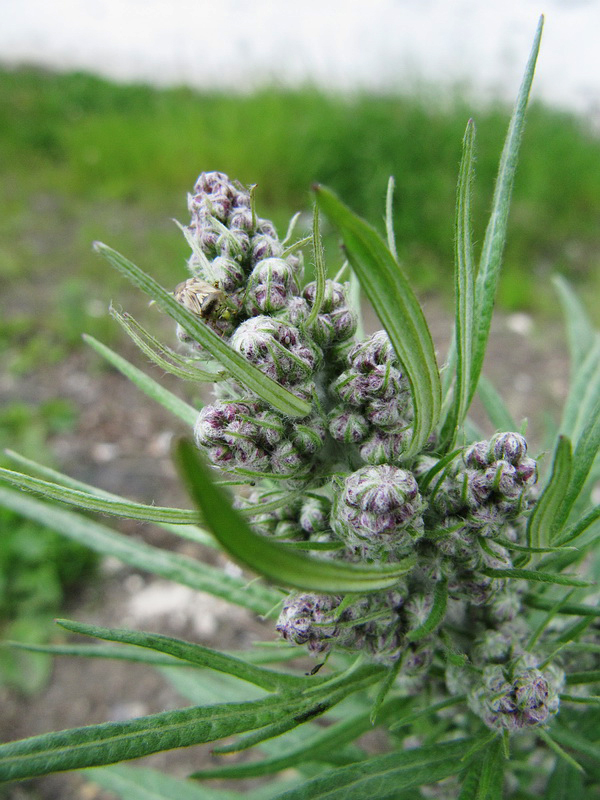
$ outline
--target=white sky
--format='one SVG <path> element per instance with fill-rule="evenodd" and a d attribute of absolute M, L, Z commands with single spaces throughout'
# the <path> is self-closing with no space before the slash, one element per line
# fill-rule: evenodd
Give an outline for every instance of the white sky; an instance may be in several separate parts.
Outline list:
<path fill-rule="evenodd" d="M 422 80 L 446 83 L 463 82 L 484 96 L 496 91 L 511 99 L 515 96 L 540 12 L 546 14 L 546 25 L 534 88 L 536 95 L 554 103 L 600 116 L 600 0 L 301 0 L 83 0 L 0 0 L 0 62 L 5 64 L 34 63 L 64 70 L 87 69 L 118 80 L 142 80 L 163 85 L 183 83 L 199 87 L 245 89 L 269 80 L 292 84 L 308 79 L 328 87 L 348 89 L 358 86 L 380 88 L 409 85 Z"/>

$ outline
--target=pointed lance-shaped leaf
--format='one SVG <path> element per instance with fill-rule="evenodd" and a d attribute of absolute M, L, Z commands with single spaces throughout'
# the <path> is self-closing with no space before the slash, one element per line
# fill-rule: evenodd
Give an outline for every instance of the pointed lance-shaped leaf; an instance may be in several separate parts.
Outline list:
<path fill-rule="evenodd" d="M 374 228 L 356 215 L 329 190 L 321 186 L 315 186 L 317 201 L 341 235 L 348 259 L 376 313 L 387 332 L 396 354 L 404 369 L 411 388 L 414 407 L 413 437 L 406 457 L 420 452 L 438 424 L 441 410 L 441 385 L 432 338 L 420 305 L 403 271 L 382 239 Z"/>
<path fill-rule="evenodd" d="M 237 510 L 233 508 L 229 497 L 223 489 L 215 485 L 211 471 L 202 461 L 195 447 L 189 441 L 181 440 L 177 446 L 176 456 L 180 472 L 194 502 L 202 512 L 205 525 L 209 528 L 230 556 L 243 565 L 279 584 L 309 591 L 318 591 L 334 593 L 357 593 L 372 592 L 391 587 L 414 566 L 414 560 L 410 558 L 392 564 L 380 565 L 360 565 L 319 559 L 297 551 L 255 532 Z"/>

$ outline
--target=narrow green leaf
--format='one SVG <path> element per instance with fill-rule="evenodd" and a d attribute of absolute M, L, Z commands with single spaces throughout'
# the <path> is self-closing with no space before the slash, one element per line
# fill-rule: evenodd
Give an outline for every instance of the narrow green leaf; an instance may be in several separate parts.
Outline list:
<path fill-rule="evenodd" d="M 576 446 L 579 437 L 589 418 L 600 392 L 600 337 L 598 337 L 593 347 L 591 347 L 583 361 L 580 365 L 570 385 L 568 396 L 564 405 L 562 417 L 559 428 L 561 433 L 570 437 Z"/>
<path fill-rule="evenodd" d="M 284 673 L 251 664 L 243 660 L 203 646 L 161 635 L 123 629 L 112 629 L 58 618 L 57 623 L 62 627 L 74 633 L 148 649 L 152 651 L 168 655 L 198 667 L 202 667 L 225 673 L 269 691 L 275 691 L 303 687 L 312 687 L 324 681 L 325 678 L 300 676 Z"/>
<path fill-rule="evenodd" d="M 189 405 L 122 357 L 90 335 L 84 334 L 83 340 L 124 375 L 143 392 L 190 426 L 194 425 L 198 416 L 198 410 Z"/>
<path fill-rule="evenodd" d="M 544 800 L 573 800 L 573 798 L 581 798 L 585 797 L 585 790 L 584 783 L 581 772 L 562 759 L 557 761 L 546 786 Z"/>
<path fill-rule="evenodd" d="M 481 374 L 479 380 L 477 391 L 486 413 L 492 424 L 497 431 L 517 431 L 518 427 L 500 395 L 491 381 Z"/>
<path fill-rule="evenodd" d="M 536 64 L 544 20 L 540 17 L 533 44 L 508 130 L 500 161 L 492 205 L 492 209 L 484 240 L 475 289 L 476 299 L 475 321 L 470 394 L 470 399 L 474 396 L 483 364 L 491 322 L 498 280 L 506 237 L 506 230 L 519 148 L 524 128 L 525 114 Z"/>
<path fill-rule="evenodd" d="M 189 664 L 158 652 L 148 651 L 142 651 L 137 647 L 123 645 L 119 647 L 102 645 L 78 645 L 74 644 L 60 645 L 49 645 L 31 644 L 20 642 L 5 641 L 0 643 L 0 647 L 4 646 L 34 652 L 39 652 L 57 656 L 65 656 L 91 658 L 104 658 L 114 660 L 123 660 L 138 663 L 146 663 L 154 666 L 185 667 L 190 668 Z"/>
<path fill-rule="evenodd" d="M 208 370 L 199 368 L 195 362 L 182 356 L 156 339 L 145 329 L 128 313 L 122 313 L 111 306 L 110 311 L 112 317 L 117 321 L 140 350 L 155 364 L 165 371 L 184 380 L 203 382 L 217 382 L 227 377 L 221 372 L 212 372 Z"/>
<path fill-rule="evenodd" d="M 95 766 L 101 766 L 148 755 L 158 752 L 212 741 L 266 725 L 278 719 L 285 713 L 301 712 L 311 705 L 297 694 L 273 695 L 252 702 L 219 704 L 168 711 L 124 722 L 107 723 L 45 734 L 27 739 L 0 745 L 0 781 L 18 780 L 56 772 Z"/>
<path fill-rule="evenodd" d="M 162 287 L 150 276 L 115 250 L 97 241 L 94 245 L 95 251 L 102 255 L 119 271 L 135 285 L 147 294 L 172 318 L 177 322 L 205 349 L 228 370 L 228 372 L 265 401 L 286 415 L 293 417 L 306 417 L 311 411 L 310 405 L 271 379 L 231 348 L 201 320 L 176 300 L 173 295 Z"/>
<path fill-rule="evenodd" d="M 558 532 L 567 520 L 577 500 L 585 485 L 594 464 L 600 448 L 600 394 L 595 400 L 594 408 L 590 410 L 589 418 L 577 441 L 573 455 L 573 463 L 571 473 L 571 477 L 564 501 L 559 511 L 557 525 Z"/>
<path fill-rule="evenodd" d="M 600 670 L 589 670 L 591 671 L 573 672 L 567 675 L 566 682 L 569 685 L 579 685 L 583 684 L 596 683 L 600 682 Z"/>
<path fill-rule="evenodd" d="M 466 695 L 457 695 L 434 704 L 403 714 L 395 718 L 390 726 L 390 730 L 395 732 L 421 718 L 436 713 L 440 710 L 456 705 L 463 704 L 466 700 Z"/>
<path fill-rule="evenodd" d="M 559 613 L 567 615 L 582 616 L 600 617 L 600 607 L 583 604 L 568 603 L 560 606 Z M 525 601 L 529 607 L 541 610 L 549 610 L 554 607 L 554 601 L 535 594 L 526 594 Z"/>
<path fill-rule="evenodd" d="M 87 770 L 84 774 L 89 781 L 117 795 L 123 800 L 249 800 L 249 794 L 198 786 L 192 781 L 178 779 L 157 770 L 123 765 L 110 766 Z"/>
<path fill-rule="evenodd" d="M 532 633 L 524 650 L 531 651 L 541 635 L 555 617 L 560 611 L 561 607 L 565 605 L 574 593 L 575 589 L 572 589 L 563 596 L 564 597 L 558 599 L 554 605 L 543 618 Z"/>
<path fill-rule="evenodd" d="M 199 591 L 205 591 L 260 614 L 266 614 L 280 599 L 279 594 L 268 587 L 255 582 L 250 583 L 244 578 L 236 578 L 227 574 L 211 565 L 205 565 L 185 556 L 154 547 L 118 533 L 99 523 L 73 512 L 27 496 L 20 492 L 0 487 L 0 504 L 42 524 L 104 555 L 111 555 L 135 567 L 183 584 Z"/>
<path fill-rule="evenodd" d="M 580 587 L 586 587 L 594 584 L 593 583 L 576 577 L 559 574 L 554 574 L 532 570 L 516 568 L 499 569 L 489 568 L 481 570 L 486 576 L 497 578 L 512 578 L 552 584 Z"/>
<path fill-rule="evenodd" d="M 389 336 L 397 356 L 403 366 L 410 384 L 415 412 L 413 436 L 407 457 L 418 453 L 435 429 L 439 420 L 441 405 L 441 385 L 432 338 L 420 306 L 403 272 L 379 235 L 372 227 L 358 217 L 331 192 L 323 187 L 317 186 L 316 191 L 318 203 L 341 234 L 349 260 L 360 281 L 361 285 Z"/>
<path fill-rule="evenodd" d="M 445 618 L 448 595 L 448 584 L 447 579 L 441 579 L 436 583 L 432 608 L 426 620 L 418 627 L 407 632 L 407 640 L 411 642 L 419 641 L 435 631 Z"/>
<path fill-rule="evenodd" d="M 388 248 L 395 261 L 398 262 L 398 257 L 395 239 L 393 210 L 393 198 L 395 187 L 395 180 L 393 176 L 389 176 L 387 188 L 386 197 L 386 213 L 385 218 L 387 242 Z"/>
<path fill-rule="evenodd" d="M 540 727 L 537 732 L 539 736 L 553 752 L 561 758 L 571 767 L 582 773 L 585 772 L 582 766 L 560 746 L 544 728 Z"/>
<path fill-rule="evenodd" d="M 502 740 L 498 736 L 484 751 L 477 795 L 477 800 L 502 800 L 503 792 L 504 768 L 505 760 L 502 745 Z"/>
<path fill-rule="evenodd" d="M 552 727 L 552 738 L 560 745 L 580 753 L 590 758 L 596 763 L 600 763 L 600 745 L 594 742 L 589 738 L 576 733 L 562 725 L 555 722 Z"/>
<path fill-rule="evenodd" d="M 562 435 L 558 440 L 555 450 L 551 475 L 528 520 L 527 527 L 527 543 L 532 546 L 539 547 L 555 544 L 556 535 L 559 530 L 559 511 L 564 501 L 571 476 L 573 463 L 570 440 Z"/>
<path fill-rule="evenodd" d="M 5 469 L 0 467 L 0 480 L 5 480 L 16 486 L 29 490 L 48 498 L 62 502 L 75 507 L 121 517 L 159 523 L 188 524 L 198 523 L 200 519 L 199 512 L 191 510 L 148 505 L 135 502 L 112 499 L 105 499 L 96 495 L 78 490 L 74 490 L 58 484 L 45 481 Z"/>
<path fill-rule="evenodd" d="M 227 494 L 213 483 L 211 471 L 202 461 L 195 447 L 187 441 L 180 441 L 177 450 L 177 459 L 181 474 L 194 502 L 202 512 L 205 523 L 231 557 L 256 572 L 280 584 L 303 589 L 337 593 L 372 592 L 393 586 L 414 564 L 413 560 L 407 559 L 390 565 L 366 566 L 318 559 L 296 551 L 254 532 L 231 503 Z"/>
<path fill-rule="evenodd" d="M 560 698 L 561 703 L 564 702 L 568 702 L 573 703 L 579 705 L 593 705 L 595 706 L 600 705 L 600 696 L 594 695 L 585 695 L 579 696 L 561 693 Z"/>
<path fill-rule="evenodd" d="M 288 751 L 283 755 L 276 756 L 256 762 L 213 768 L 194 773 L 193 777 L 205 779 L 212 778 L 241 778 L 256 777 L 271 774 L 312 761 L 319 762 L 329 758 L 330 754 L 339 750 L 345 745 L 373 728 L 370 713 L 359 713 L 333 724 L 322 730 L 297 747 Z M 375 725 L 381 725 L 410 704 L 411 700 L 406 698 L 397 698 L 384 703 L 380 710 Z"/>
<path fill-rule="evenodd" d="M 568 283 L 562 276 L 556 275 L 551 279 L 557 291 L 562 306 L 565 319 L 571 366 L 571 383 L 575 378 L 576 374 L 591 348 L 595 345 L 597 334 L 585 309 Z"/>
<path fill-rule="evenodd" d="M 474 285 L 475 281 L 471 235 L 471 199 L 472 195 L 475 128 L 473 121 L 469 119 L 463 139 L 463 151 L 459 174 L 456 205 L 455 230 L 455 268 L 454 272 L 455 306 L 456 376 L 453 400 L 441 430 L 441 438 L 444 449 L 451 449 L 455 444 L 458 431 L 468 412 L 473 338 Z"/>
<path fill-rule="evenodd" d="M 462 767 L 460 759 L 470 741 L 463 739 L 402 751 L 398 751 L 334 770 L 307 782 L 300 787 L 279 795 L 273 800 L 369 800 L 373 798 L 380 800 L 395 800 L 401 791 L 432 783 L 457 773 Z"/>
<path fill-rule="evenodd" d="M 578 538 L 591 526 L 600 519 L 600 504 L 598 504 L 579 520 L 575 523 L 557 539 L 557 545 L 562 546 L 574 541 Z"/>
<path fill-rule="evenodd" d="M 313 216 L 313 230 L 312 239 L 315 273 L 315 295 L 312 308 L 305 325 L 308 330 L 315 321 L 321 310 L 325 296 L 325 292 L 327 273 L 324 258 L 322 241 L 320 232 L 318 204 L 315 204 Z"/>

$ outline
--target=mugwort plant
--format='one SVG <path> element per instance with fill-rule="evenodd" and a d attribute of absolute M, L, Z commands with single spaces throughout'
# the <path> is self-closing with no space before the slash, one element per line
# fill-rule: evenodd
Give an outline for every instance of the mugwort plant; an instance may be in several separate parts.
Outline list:
<path fill-rule="evenodd" d="M 593 691 L 600 678 L 600 612 L 595 601 L 599 506 L 591 504 L 600 438 L 600 340 L 565 281 L 555 281 L 566 316 L 572 361 L 572 386 L 545 471 L 537 460 L 500 399 L 488 384 L 482 397 L 496 433 L 486 440 L 466 416 L 480 381 L 503 250 L 516 161 L 541 34 L 540 22 L 502 154 L 491 213 L 477 266 L 471 239 L 470 207 L 475 126 L 467 122 L 459 175 L 455 227 L 455 326 L 450 352 L 440 370 L 424 314 L 396 257 L 392 220 L 393 181 L 387 189 L 387 242 L 325 187 L 317 186 L 312 237 L 294 238 L 294 219 L 283 241 L 270 221 L 258 217 L 254 192 L 219 172 L 202 172 L 188 198 L 191 221 L 182 230 L 190 246 L 189 277 L 169 291 L 106 244 L 94 247 L 175 321 L 178 348 L 162 343 L 126 312 L 111 312 L 148 358 L 184 380 L 213 382 L 214 399 L 198 411 L 90 336 L 89 345 L 190 426 L 194 438 L 177 444 L 175 460 L 195 507 L 191 510 L 143 505 L 95 489 L 12 454 L 35 475 L 2 470 L 2 477 L 18 488 L 0 490 L 0 502 L 102 552 L 271 618 L 280 644 L 239 657 L 166 636 L 60 621 L 64 629 L 114 643 L 48 647 L 52 652 L 188 664 L 206 684 L 211 670 L 223 679 L 215 703 L 43 735 L 0 746 L 0 774 L 5 781 L 94 766 L 88 777 L 122 797 L 211 798 L 243 796 L 204 786 L 203 779 L 282 775 L 249 794 L 284 800 L 434 797 L 457 798 L 545 797 L 584 796 L 600 787 L 600 699 Z M 216 547 L 264 580 L 254 582 L 130 539 L 62 505 L 79 508 L 151 522 Z M 215 766 L 182 781 L 138 767 L 108 766 L 155 752 L 231 738 L 213 751 L 222 755 L 257 747 L 261 760 Z M 328 277 L 319 231 L 320 213 L 338 230 L 347 260 L 334 279 Z M 383 329 L 365 337 L 360 320 L 360 288 L 376 310 Z M 375 725 L 386 729 L 385 748 L 374 754 L 356 741 Z M 301 654 L 314 656 L 315 669 L 298 671 L 263 666 Z M 263 692 L 238 702 L 227 697 L 227 686 L 241 679 Z M 312 243 L 314 280 L 303 279 L 303 249 Z M 43 495 L 38 501 L 18 489 Z"/>

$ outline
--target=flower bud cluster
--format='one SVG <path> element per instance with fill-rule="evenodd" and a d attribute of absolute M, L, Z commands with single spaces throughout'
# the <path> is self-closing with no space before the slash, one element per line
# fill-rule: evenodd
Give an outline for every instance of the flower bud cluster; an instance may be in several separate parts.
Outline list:
<path fill-rule="evenodd" d="M 298 282 L 302 276 L 302 262 L 296 254 L 284 255 L 284 248 L 271 221 L 255 217 L 250 192 L 219 171 L 200 174 L 188 202 L 192 222 L 183 231 L 193 251 L 187 265 L 192 275 L 224 294 L 228 313 L 207 315 L 204 320 L 216 331 L 224 336 L 231 335 L 237 324 L 250 316 L 275 313 L 283 309 L 291 298 L 298 295 Z M 178 329 L 178 336 L 186 343 L 193 343 L 183 329 Z"/>
<path fill-rule="evenodd" d="M 430 511 L 438 518 L 456 517 L 462 519 L 468 528 L 479 535 L 489 537 L 499 534 L 505 524 L 518 517 L 529 506 L 532 487 L 537 481 L 537 468 L 535 460 L 527 456 L 527 443 L 522 435 L 510 432 L 497 434 L 488 441 L 477 442 L 466 448 L 444 469 L 439 479 L 433 481 L 430 497 Z"/>
<path fill-rule="evenodd" d="M 325 426 L 312 417 L 303 424 L 293 423 L 259 402 L 218 401 L 213 404 L 205 406 L 200 413 L 194 429 L 195 441 L 199 447 L 206 448 L 208 456 L 214 465 L 229 471 L 242 470 L 257 474 L 261 473 L 293 476 L 307 470 L 315 454 L 321 447 L 325 438 Z"/>
<path fill-rule="evenodd" d="M 331 384 L 331 393 L 337 403 L 329 415 L 329 430 L 333 438 L 344 443 L 357 445 L 362 459 L 369 464 L 396 464 L 400 462 L 412 435 L 411 424 L 413 413 L 409 384 L 397 359 L 388 337 L 384 331 L 378 331 L 363 342 L 353 347 L 347 357 L 347 367 Z"/>
<path fill-rule="evenodd" d="M 366 652 L 378 663 L 392 664 L 401 659 L 402 671 L 406 677 L 414 678 L 424 674 L 432 661 L 434 649 L 428 639 L 418 643 L 411 643 L 405 634 L 414 627 L 414 616 L 423 600 L 420 596 L 407 600 L 407 587 L 399 587 L 394 590 L 361 597 L 350 605 L 342 604 L 343 597 L 313 593 L 292 594 L 286 600 L 276 626 L 282 637 L 290 643 L 306 645 L 311 655 L 324 655 L 332 649 L 354 652 Z"/>

